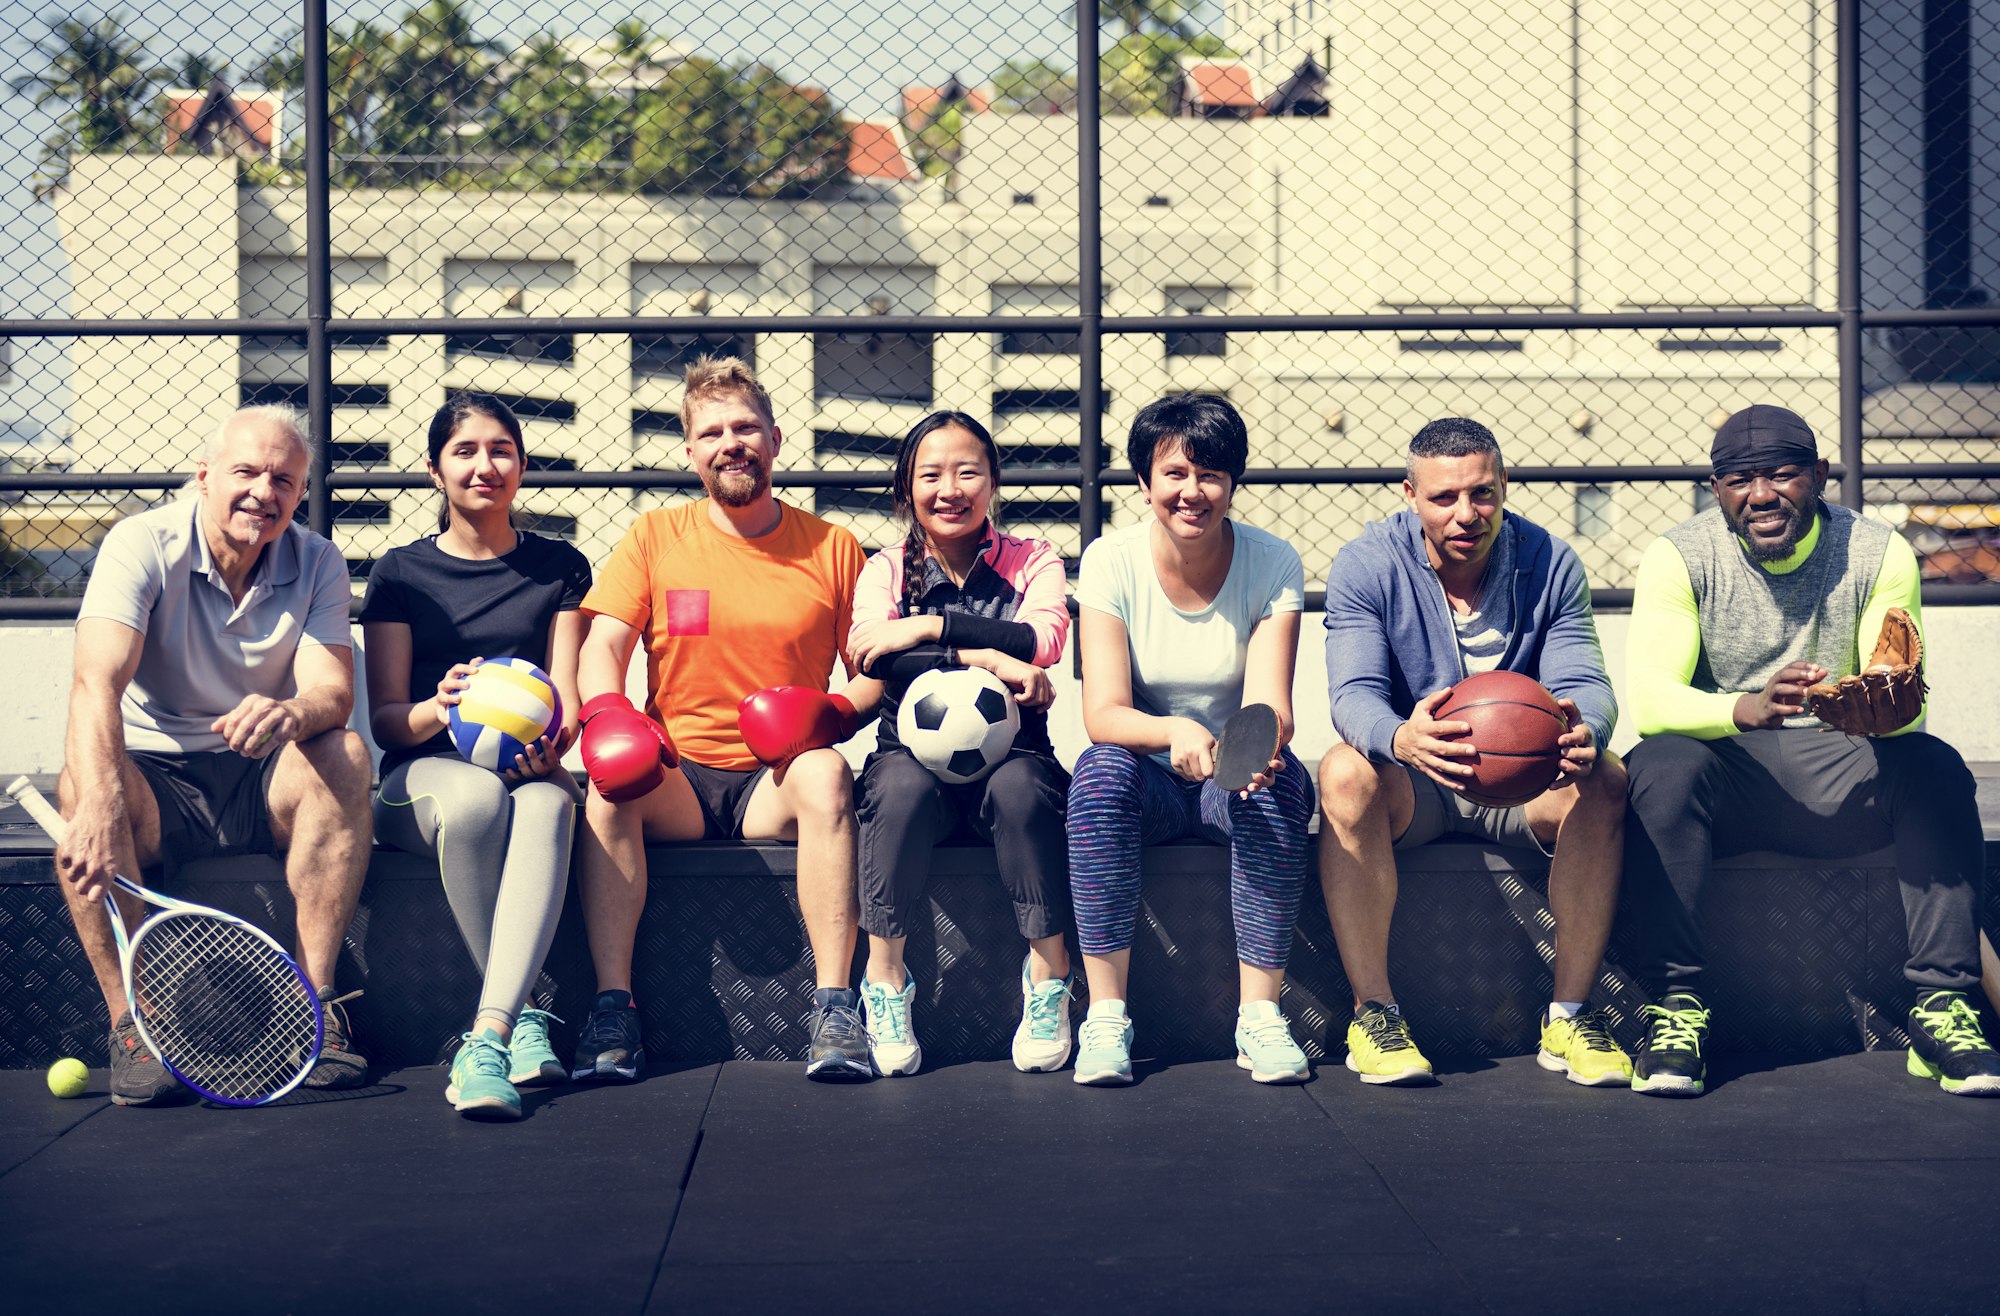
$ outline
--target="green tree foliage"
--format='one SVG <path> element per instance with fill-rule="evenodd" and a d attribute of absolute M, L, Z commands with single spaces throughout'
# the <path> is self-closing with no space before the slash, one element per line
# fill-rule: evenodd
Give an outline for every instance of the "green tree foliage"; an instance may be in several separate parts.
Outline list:
<path fill-rule="evenodd" d="M 497 89 L 489 77 L 498 48 L 475 35 L 468 8 L 457 0 L 433 0 L 406 14 L 386 45 L 385 56 L 372 82 L 373 97 L 381 102 L 372 112 L 375 153 L 397 156 L 455 158 L 465 153 L 468 140 L 483 131 L 482 116 Z"/>
<path fill-rule="evenodd" d="M 1185 39 L 1194 37 L 1197 30 L 1193 18 L 1195 5 L 1181 0 L 1100 0 L 1099 11 L 1101 20 L 1122 25 L 1128 38 L 1148 33 L 1168 35 Z"/>
<path fill-rule="evenodd" d="M 351 187 L 439 182 L 458 187 L 583 187 L 786 198 L 817 195 L 846 179 L 847 130 L 838 108 L 824 91 L 797 86 L 770 67 L 682 55 L 636 19 L 620 22 L 594 52 L 543 33 L 510 53 L 478 33 L 470 0 L 426 0 L 386 27 L 359 21 L 329 31 L 328 70 L 331 151 L 337 180 Z M 67 132 L 49 150 L 60 163 L 78 151 L 130 150 L 147 142 L 146 92 L 161 80 L 115 16 L 90 24 L 67 20 L 52 25 L 41 95 L 75 106 Z M 244 72 L 247 82 L 296 94 L 304 85 L 303 42 L 295 33 Z M 190 52 L 175 66 L 175 77 L 201 87 L 227 67 Z M 247 165 L 247 177 L 279 176 Z"/>
<path fill-rule="evenodd" d="M 1077 89 L 1075 74 L 1047 60 L 1011 60 L 992 78 L 993 104 L 996 111 L 1073 115 L 1076 110 Z"/>
<path fill-rule="evenodd" d="M 638 96 L 632 170 L 633 183 L 640 191 L 795 198 L 815 195 L 845 178 L 847 130 L 831 98 L 817 89 L 799 88 L 762 64 L 738 68 L 692 57 L 669 71 L 662 86 Z"/>
<path fill-rule="evenodd" d="M 143 43 L 127 34 L 123 16 L 113 11 L 93 20 L 69 17 L 49 20 L 49 33 L 34 49 L 45 62 L 43 70 L 14 84 L 20 90 L 34 89 L 36 105 L 65 105 L 57 131 L 46 141 L 37 190 L 47 190 L 67 174 L 68 159 L 75 154 L 126 151 L 157 143 L 159 123 L 150 100 L 163 75 L 153 66 Z"/>
<path fill-rule="evenodd" d="M 1203 59 L 1232 57 L 1222 40 L 1206 33 L 1185 37 L 1169 33 L 1150 33 L 1125 36 L 1104 52 L 1100 67 L 1100 103 L 1104 114 L 1159 115 L 1171 112 L 1171 90 L 1185 63 Z"/>
<path fill-rule="evenodd" d="M 1162 115 L 1170 112 L 1172 87 L 1187 63 L 1208 59 L 1227 59 L 1236 57 L 1220 39 L 1204 32 L 1186 36 L 1171 31 L 1130 32 L 1105 50 L 1100 61 L 1100 107 L 1105 115 Z M 1044 60 L 1010 62 L 993 78 L 994 107 L 1003 112 L 1075 114 L 1077 93 L 1075 75 Z"/>

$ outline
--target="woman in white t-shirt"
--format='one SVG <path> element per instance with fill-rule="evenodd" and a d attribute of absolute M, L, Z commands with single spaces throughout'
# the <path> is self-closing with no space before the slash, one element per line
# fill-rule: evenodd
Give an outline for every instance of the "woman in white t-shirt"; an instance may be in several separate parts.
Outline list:
<path fill-rule="evenodd" d="M 1291 740 L 1293 678 L 1303 601 L 1303 568 L 1298 553 L 1284 540 L 1227 518 L 1230 501 L 1247 462 L 1247 431 L 1226 400 L 1183 393 L 1148 405 L 1133 422 L 1127 451 L 1152 515 L 1095 541 L 1083 555 L 1078 591 L 1085 727 L 1093 742 L 1076 764 L 1068 814 L 1072 894 L 1092 1004 L 1078 1037 L 1075 1082 L 1097 1085 L 1130 1083 L 1133 1030 L 1126 1008 L 1129 963 L 1139 897 L 1142 847 L 1193 836 L 1229 845 L 1241 999 L 1235 1036 L 1239 1063 L 1259 1082 L 1299 1082 L 1309 1077 L 1309 1067 L 1277 1005 L 1306 871 L 1313 795 L 1307 771 L 1287 747 L 1243 792 L 1226 792 L 1213 782 L 1217 737 L 1229 717 L 1247 703 L 1266 703 L 1278 713 L 1283 744 Z"/>

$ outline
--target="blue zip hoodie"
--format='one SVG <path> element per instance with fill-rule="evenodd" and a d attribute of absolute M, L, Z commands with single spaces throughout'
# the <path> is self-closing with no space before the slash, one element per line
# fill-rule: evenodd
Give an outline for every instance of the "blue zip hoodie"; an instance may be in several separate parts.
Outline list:
<path fill-rule="evenodd" d="M 1367 523 L 1360 537 L 1336 553 L 1326 583 L 1326 658 L 1333 726 L 1343 740 L 1379 762 L 1393 761 L 1393 736 L 1422 697 L 1460 681 L 1466 675 L 1449 605 L 1427 555 L 1418 516 L 1406 509 L 1385 520 Z M 1608 745 L 1618 712 L 1592 616 L 1587 579 L 1573 549 L 1530 521 L 1505 512 L 1491 570 L 1512 563 L 1511 590 L 1488 585 L 1483 602 L 1487 621 L 1509 639 L 1498 667 L 1534 677 L 1555 695 L 1573 700 L 1600 748 Z"/>

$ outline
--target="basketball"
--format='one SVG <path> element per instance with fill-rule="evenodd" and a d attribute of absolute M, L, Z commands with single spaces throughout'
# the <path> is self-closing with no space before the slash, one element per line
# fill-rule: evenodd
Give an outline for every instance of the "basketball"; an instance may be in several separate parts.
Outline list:
<path fill-rule="evenodd" d="M 555 732 L 562 720 L 561 699 L 547 674 L 526 658 L 489 658 L 474 670 L 458 704 L 449 707 L 449 733 L 460 754 L 474 765 L 497 771 L 507 771 L 529 743 Z"/>
<path fill-rule="evenodd" d="M 1443 738 L 1468 740 L 1479 750 L 1476 756 L 1466 761 L 1475 773 L 1465 784 L 1466 797 L 1489 807 L 1516 807 L 1547 791 L 1559 775 L 1561 753 L 1557 740 L 1569 730 L 1568 719 L 1552 695 L 1534 679 L 1511 671 L 1497 670 L 1478 674 L 1459 682 L 1435 714 L 1436 720 L 1463 722 L 1472 728 L 1468 736 Z"/>
<path fill-rule="evenodd" d="M 964 784 L 982 779 L 1003 761 L 1011 747 L 1019 725 L 1019 708 L 1010 691 L 997 677 L 981 668 L 927 670 L 912 681 L 901 703 L 897 720 L 897 737 L 919 762 L 947 784 Z"/>

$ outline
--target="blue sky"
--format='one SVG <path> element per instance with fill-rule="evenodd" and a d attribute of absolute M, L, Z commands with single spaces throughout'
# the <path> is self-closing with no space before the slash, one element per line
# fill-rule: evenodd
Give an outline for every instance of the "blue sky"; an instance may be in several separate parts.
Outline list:
<path fill-rule="evenodd" d="M 514 45 L 541 31 L 598 38 L 625 17 L 636 17 L 674 43 L 735 60 L 761 59 L 799 81 L 823 85 L 852 113 L 876 118 L 891 113 L 901 86 L 939 83 L 954 73 L 976 84 L 1013 59 L 1044 58 L 1070 64 L 1072 7 L 1063 0 L 1003 0 L 993 5 L 891 0 L 845 7 L 820 0 L 743 0 L 727 5 L 631 0 L 500 0 L 471 6 L 479 34 Z M 54 131 L 56 106 L 42 111 L 11 85 L 45 66 L 33 48 L 47 33 L 47 15 L 120 12 L 157 61 L 174 63 L 181 53 L 199 52 L 242 68 L 298 32 L 299 4 L 284 0 L 192 0 L 173 7 L 139 1 L 93 8 L 67 1 L 0 0 L 0 154 L 0 317 L 35 317 L 67 314 L 63 259 L 48 206 L 30 197 L 30 182 L 42 141 Z M 59 422 L 66 406 L 66 360 L 58 344 L 19 343 L 14 350 L 12 378 L 0 386 L 0 426 L 47 427 Z M 328 0 L 333 23 L 391 23 L 414 6 L 379 0 Z"/>

